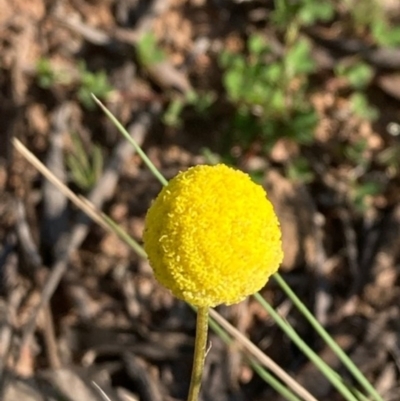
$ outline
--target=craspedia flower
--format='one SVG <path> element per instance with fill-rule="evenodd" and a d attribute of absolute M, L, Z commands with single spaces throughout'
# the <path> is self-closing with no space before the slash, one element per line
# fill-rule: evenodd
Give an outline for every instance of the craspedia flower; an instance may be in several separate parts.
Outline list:
<path fill-rule="evenodd" d="M 237 303 L 262 288 L 272 274 L 276 272 L 283 258 L 281 246 L 281 234 L 278 220 L 263 188 L 253 182 L 247 174 L 220 164 L 215 166 L 199 165 L 178 174 L 162 190 L 149 209 L 145 220 L 144 247 L 157 280 L 171 291 L 175 296 L 196 306 L 215 306 L 222 303 L 229 304 Z"/>

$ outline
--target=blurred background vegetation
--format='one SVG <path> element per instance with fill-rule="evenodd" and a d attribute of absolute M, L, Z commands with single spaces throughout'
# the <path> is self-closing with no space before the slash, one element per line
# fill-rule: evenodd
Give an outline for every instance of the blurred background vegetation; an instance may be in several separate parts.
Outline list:
<path fill-rule="evenodd" d="M 91 98 L 93 93 L 113 112 L 168 178 L 193 164 L 224 162 L 242 169 L 268 189 L 282 223 L 285 257 L 282 273 L 325 326 L 344 341 L 346 351 L 358 359 L 364 372 L 388 400 L 395 400 L 399 385 L 399 356 L 400 286 L 398 237 L 400 232 L 400 3 L 396 0 L 157 0 L 30 0 L 0 0 L 0 138 L 0 238 L 3 266 L 12 254 L 19 258 L 18 269 L 5 281 L 4 299 L 21 286 L 24 295 L 15 309 L 14 330 L 25 328 L 30 305 L 27 299 L 41 289 L 41 282 L 32 278 L 27 255 L 18 228 L 22 221 L 15 205 L 20 202 L 45 276 L 61 255 L 63 233 L 73 232 L 79 221 L 76 210 L 46 187 L 39 174 L 14 153 L 9 141 L 17 137 L 74 191 L 88 196 L 98 189 L 111 163 L 116 185 L 103 198 L 100 206 L 140 242 L 144 213 L 160 187 L 135 155 L 122 152 L 121 137 Z M 134 322 L 143 330 L 194 332 L 193 316 L 154 284 L 148 267 L 109 234 L 91 227 L 66 264 L 70 267 L 51 307 L 58 341 L 67 343 L 65 361 L 83 365 L 79 357 L 91 347 L 94 337 L 76 328 L 79 324 L 124 330 Z M 312 382 L 306 363 L 292 343 L 283 341 L 274 328 L 260 326 L 260 311 L 250 303 L 226 313 L 266 352 L 315 392 L 320 400 L 333 400 L 330 388 Z M 223 387 L 211 383 L 209 393 L 224 399 L 263 399 L 271 391 L 238 367 L 232 370 L 232 382 Z M 145 353 L 142 357 L 161 374 L 167 392 L 180 400 L 186 392 L 172 356 L 165 363 L 173 373 L 169 377 L 158 361 Z M 310 328 L 285 303 L 281 293 L 272 285 L 264 294 L 275 306 L 284 308 L 298 331 L 320 353 L 323 349 L 310 332 Z M 30 348 L 29 357 L 22 365 L 29 373 L 49 367 L 49 361 Z M 382 342 L 390 336 L 391 348 Z M 39 340 L 39 350 L 48 349 Z"/>

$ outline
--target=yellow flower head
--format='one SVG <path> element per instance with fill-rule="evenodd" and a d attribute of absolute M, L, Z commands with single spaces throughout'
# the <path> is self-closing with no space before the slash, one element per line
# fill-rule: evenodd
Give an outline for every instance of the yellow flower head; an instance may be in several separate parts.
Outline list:
<path fill-rule="evenodd" d="M 222 303 L 229 304 L 237 303 L 262 288 L 272 274 L 276 272 L 283 257 L 281 246 L 281 234 L 277 218 L 263 188 L 253 182 L 247 174 L 220 164 L 215 166 L 199 165 L 177 174 L 160 193 L 148 211 L 145 223 L 144 244 L 150 263 L 159 282 L 172 291 L 175 296 L 197 306 L 215 306 Z"/>

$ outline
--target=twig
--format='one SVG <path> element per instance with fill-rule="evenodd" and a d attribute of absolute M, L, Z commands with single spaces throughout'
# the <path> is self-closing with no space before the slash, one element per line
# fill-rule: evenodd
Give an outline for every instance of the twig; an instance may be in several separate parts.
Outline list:
<path fill-rule="evenodd" d="M 113 44 L 115 44 L 115 39 L 109 34 L 97 28 L 91 27 L 81 21 L 63 16 L 53 16 L 59 24 L 81 35 L 84 39 L 90 43 L 100 46 L 106 46 L 112 47 Z M 136 36 L 131 38 L 136 41 Z"/>
<path fill-rule="evenodd" d="M 22 252 L 25 258 L 27 263 L 36 270 L 42 266 L 42 259 L 33 240 L 26 218 L 25 207 L 19 198 L 16 202 L 16 222 L 15 226 L 16 232 Z M 32 273 L 35 275 L 35 272 Z"/>
<path fill-rule="evenodd" d="M 34 269 L 33 274 L 34 280 L 40 290 L 43 284 L 44 270 L 42 264 L 42 259 L 34 242 L 27 221 L 26 223 L 25 209 L 21 201 L 17 200 L 17 211 L 16 230 L 19 242 L 24 253 L 25 258 Z M 43 311 L 44 317 L 44 326 L 43 328 L 44 338 L 47 350 L 47 354 L 51 368 L 61 368 L 61 362 L 58 353 L 55 331 L 54 332 L 53 318 L 50 306 L 46 304 Z M 22 345 L 20 349 L 20 354 L 17 360 L 17 364 L 21 356 L 21 353 L 24 348 Z M 27 345 L 28 343 L 22 344 Z"/>
<path fill-rule="evenodd" d="M 362 283 L 358 260 L 357 236 L 354 227 L 352 223 L 350 214 L 348 208 L 342 207 L 339 211 L 339 217 L 342 223 L 343 227 L 346 244 L 346 250 L 348 262 L 352 279 L 352 284 L 349 293 L 349 298 L 346 303 L 341 310 L 347 315 L 354 313 L 354 309 L 356 305 L 356 298 L 360 289 L 361 283 Z"/>
<path fill-rule="evenodd" d="M 346 246 L 347 257 L 351 275 L 351 287 L 349 291 L 349 298 L 339 313 L 336 314 L 336 319 L 343 315 L 351 314 L 356 305 L 357 299 L 357 294 L 361 288 L 362 282 L 357 243 L 357 237 L 351 218 L 349 207 L 348 183 L 340 180 L 326 170 L 326 167 L 316 160 L 315 159 L 313 164 L 316 171 L 318 171 L 325 185 L 334 190 L 336 194 L 336 203 L 339 208 L 339 217 L 342 222 Z M 358 171 L 352 170 L 352 178 L 353 178 L 363 173 L 363 170 Z"/>
<path fill-rule="evenodd" d="M 153 26 L 154 20 L 162 14 L 166 12 L 170 6 L 170 0 L 153 0 L 149 8 L 136 25 L 136 31 L 140 35 L 146 32 L 151 31 Z"/>
<path fill-rule="evenodd" d="M 97 390 L 99 394 L 102 398 L 105 401 L 112 401 L 109 397 L 105 392 L 96 382 L 92 381 L 92 383 L 93 387 Z"/>
<path fill-rule="evenodd" d="M 105 32 L 100 29 L 92 27 L 77 19 L 62 15 L 56 11 L 53 17 L 58 23 L 79 34 L 86 40 L 89 42 L 99 46 L 106 46 L 111 48 L 116 45 L 126 44 L 134 46 L 143 34 L 152 30 L 154 20 L 168 9 L 170 5 L 168 0 L 154 0 L 149 9 L 138 22 L 134 30 L 132 30 L 117 28 L 110 32 Z"/>
<path fill-rule="evenodd" d="M 400 66 L 400 49 L 393 47 L 381 47 L 377 48 L 366 43 L 358 39 L 349 39 L 342 37 L 329 38 L 322 35 L 321 30 L 317 28 L 309 28 L 303 29 L 305 33 L 318 43 L 324 46 L 344 53 L 357 55 L 374 66 L 386 69 L 398 69 Z"/>
<path fill-rule="evenodd" d="M 116 29 L 112 32 L 105 32 L 97 28 L 93 28 L 82 22 L 71 18 L 67 16 L 57 16 L 53 17 L 62 25 L 81 35 L 87 41 L 96 45 L 106 47 L 114 52 L 121 53 L 120 47 L 125 45 L 136 47 L 141 38 L 144 33 L 151 31 L 150 27 L 153 21 L 154 16 L 158 15 L 165 7 L 167 0 L 159 0 L 153 3 L 154 13 L 146 16 L 139 24 L 137 30 L 120 29 Z M 172 64 L 168 59 L 144 66 L 148 74 L 153 81 L 163 89 L 174 89 L 183 94 L 188 94 L 191 89 L 191 85 L 186 75 Z"/>
<path fill-rule="evenodd" d="M 68 224 L 68 206 L 67 197 L 61 192 L 48 180 L 43 180 L 43 207 L 42 230 L 42 241 L 46 248 L 52 255 L 52 259 L 57 254 L 58 242 L 63 233 L 67 232 Z M 63 154 L 63 136 L 67 130 L 67 126 L 71 111 L 71 105 L 67 103 L 63 103 L 54 113 L 52 119 L 52 129 L 50 133 L 50 142 L 45 163 L 47 167 L 56 177 L 65 182 L 66 176 L 64 159 Z"/>
<path fill-rule="evenodd" d="M 332 302 L 332 297 L 330 293 L 330 284 L 327 277 L 330 269 L 330 264 L 326 254 L 323 242 L 323 217 L 319 214 L 315 208 L 313 217 L 315 248 L 314 273 L 316 278 L 315 299 L 315 314 L 318 320 L 322 325 L 326 325 L 328 320 L 328 312 Z"/>
<path fill-rule="evenodd" d="M 144 364 L 141 359 L 131 352 L 127 351 L 123 353 L 123 360 L 125 367 L 127 373 L 129 377 L 134 384 L 139 394 L 142 401 L 162 401 L 163 399 L 162 395 L 160 391 L 159 384 L 154 377 L 149 376 L 148 370 Z"/>
<path fill-rule="evenodd" d="M 256 358 L 263 365 L 276 374 L 285 384 L 306 401 L 318 401 L 309 392 L 291 377 L 286 372 L 264 353 L 244 335 L 235 328 L 214 310 L 210 308 L 210 315 L 226 332 L 235 337 L 239 341 L 243 348 Z"/>
<path fill-rule="evenodd" d="M 95 187 L 91 192 L 88 198 L 94 207 L 90 208 L 88 203 L 84 202 L 64 186 L 63 190 L 71 196 L 78 203 L 85 206 L 85 214 L 81 213 L 69 236 L 64 239 L 64 246 L 59 251 L 58 257 L 51 269 L 51 272 L 42 290 L 40 302 L 34 310 L 30 319 L 24 331 L 22 341 L 22 345 L 27 344 L 35 329 L 37 315 L 44 305 L 49 301 L 62 278 L 67 268 L 70 255 L 79 247 L 88 233 L 90 221 L 88 215 L 103 227 L 106 227 L 99 216 L 94 209 L 101 209 L 104 202 L 110 199 L 115 190 L 121 167 L 123 162 L 133 153 L 133 149 L 128 145 L 126 141 L 122 140 L 115 148 L 111 159 L 102 176 Z M 142 112 L 138 117 L 136 122 L 132 124 L 129 131 L 138 143 L 142 142 L 147 131 L 154 117 L 160 111 L 157 104 L 151 112 Z M 19 152 L 42 173 L 55 184 L 61 184 L 53 174 L 41 164 L 37 158 L 22 145 L 18 140 L 14 139 L 13 144 Z"/>
<path fill-rule="evenodd" d="M 16 286 L 15 280 L 18 262 L 18 258 L 15 251 L 16 239 L 14 234 L 7 236 L 7 241 L 0 255 L 0 269 L 1 273 L 0 282 L 1 291 L 0 306 L 0 399 L 3 399 L 3 395 L 7 383 L 6 376 L 6 370 L 7 362 L 11 353 L 14 331 L 14 321 L 16 313 L 21 301 L 22 297 L 21 291 Z"/>

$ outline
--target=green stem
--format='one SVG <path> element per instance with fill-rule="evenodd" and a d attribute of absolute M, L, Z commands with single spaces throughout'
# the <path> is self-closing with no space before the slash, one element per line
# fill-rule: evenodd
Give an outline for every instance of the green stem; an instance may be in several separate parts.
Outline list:
<path fill-rule="evenodd" d="M 194 359 L 190 384 L 189 393 L 187 401 L 197 401 L 200 389 L 202 376 L 204 365 L 206 353 L 207 340 L 208 328 L 208 317 L 209 311 L 208 307 L 198 307 L 197 311 L 196 334 L 194 355 Z"/>
<path fill-rule="evenodd" d="M 283 383 L 281 382 L 263 366 L 257 362 L 255 358 L 250 356 L 246 359 L 249 364 L 259 376 L 277 392 L 281 395 L 288 401 L 303 401 L 295 395 L 290 388 L 287 383 Z M 222 327 L 211 317 L 209 317 L 209 327 L 228 345 L 232 343 L 232 339 Z M 190 305 L 195 311 L 197 310 L 194 306 Z"/>

